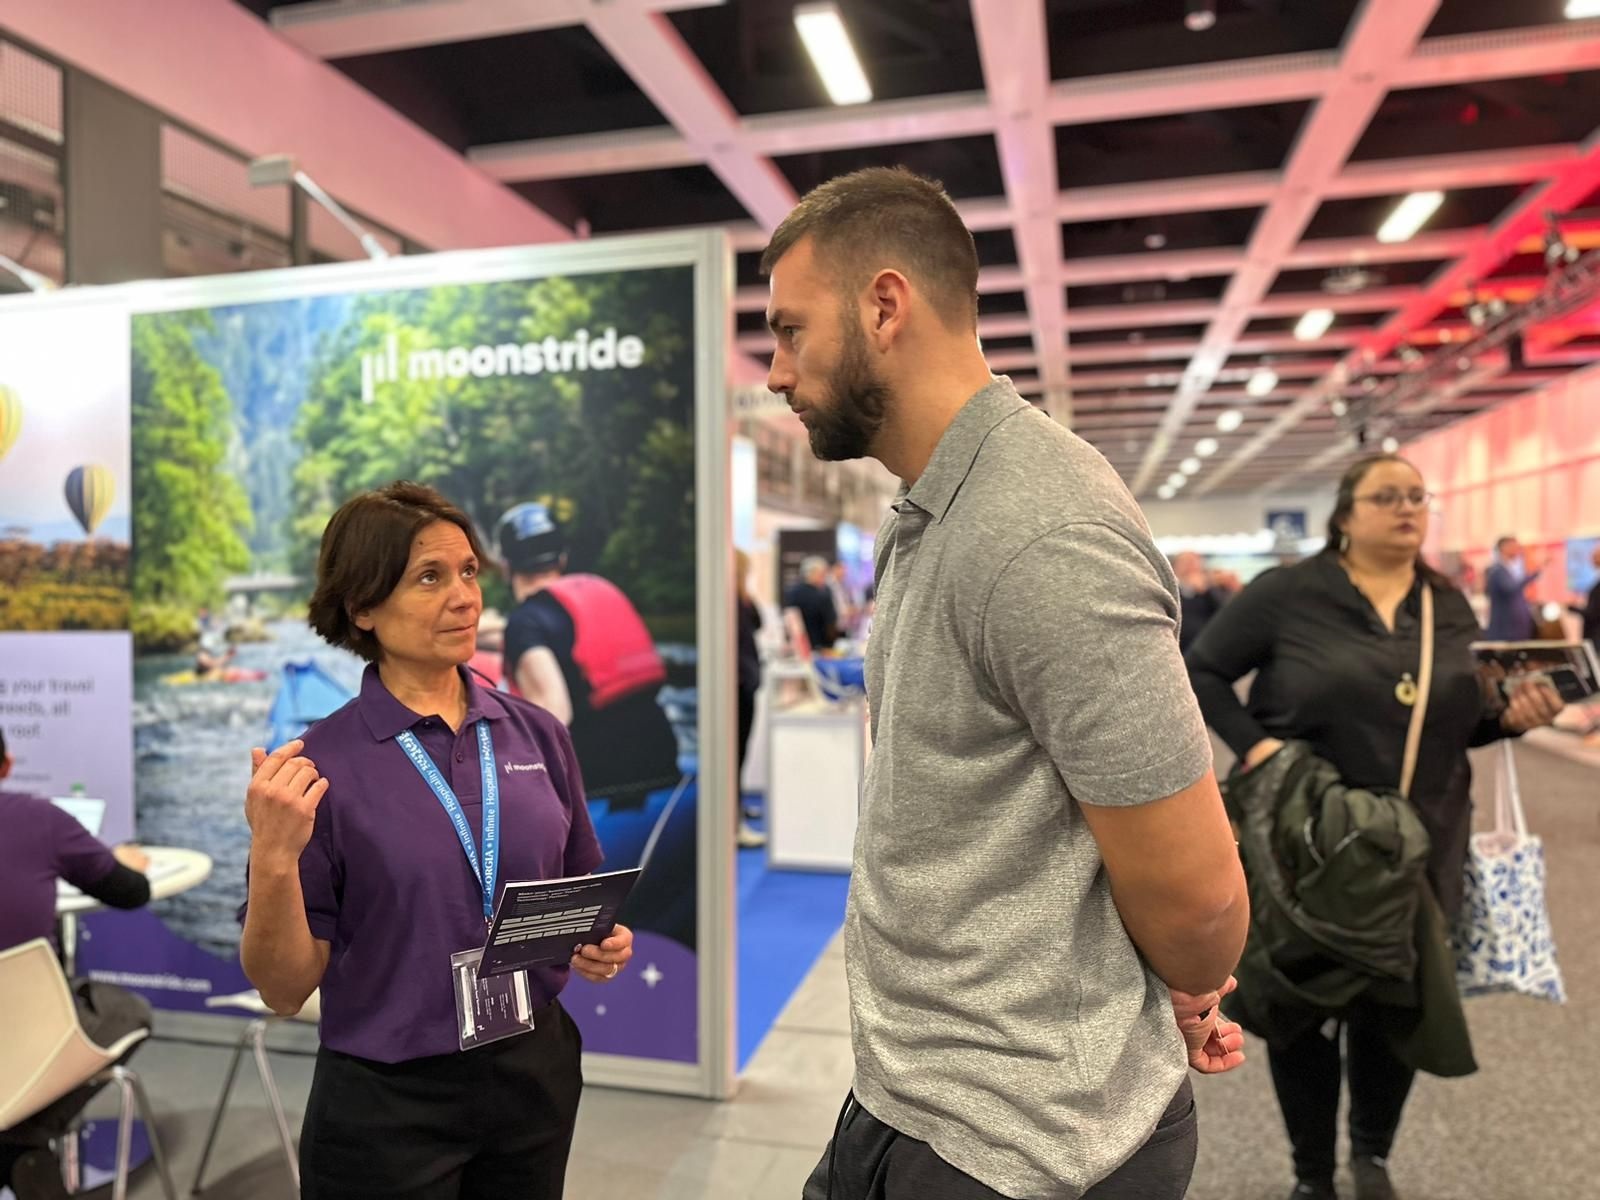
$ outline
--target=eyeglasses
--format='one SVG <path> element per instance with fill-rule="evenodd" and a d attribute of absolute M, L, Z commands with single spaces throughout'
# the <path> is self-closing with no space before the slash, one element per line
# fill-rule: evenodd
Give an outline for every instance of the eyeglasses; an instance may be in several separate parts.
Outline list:
<path fill-rule="evenodd" d="M 1394 489 L 1386 489 L 1369 495 L 1353 497 L 1358 501 L 1365 501 L 1373 504 L 1380 508 L 1392 511 L 1397 510 L 1404 504 L 1420 509 L 1428 506 L 1433 498 L 1433 493 L 1420 489 L 1413 489 L 1409 491 L 1401 491 Z"/>

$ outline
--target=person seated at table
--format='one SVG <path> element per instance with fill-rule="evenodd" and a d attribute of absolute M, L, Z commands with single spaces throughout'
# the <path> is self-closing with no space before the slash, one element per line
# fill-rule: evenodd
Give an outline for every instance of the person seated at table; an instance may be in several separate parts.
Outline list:
<path fill-rule="evenodd" d="M 150 900 L 150 885 L 143 872 L 149 859 L 135 846 L 106 847 L 70 814 L 44 798 L 2 790 L 14 764 L 0 730 L 0 852 L 0 951 L 42 937 L 56 942 L 55 913 L 58 879 L 63 879 L 109 908 L 138 908 Z M 0 1132 L 0 1188 L 9 1185 L 18 1200 L 63 1200 L 67 1196 L 59 1162 L 47 1143 L 62 1135 L 98 1089 L 82 1088 L 68 1094 L 18 1125 Z M 151 1011 L 144 999 L 113 985 L 85 980 L 70 980 L 79 1021 L 86 1035 L 99 1046 L 109 1046 L 137 1029 L 150 1027 Z"/>

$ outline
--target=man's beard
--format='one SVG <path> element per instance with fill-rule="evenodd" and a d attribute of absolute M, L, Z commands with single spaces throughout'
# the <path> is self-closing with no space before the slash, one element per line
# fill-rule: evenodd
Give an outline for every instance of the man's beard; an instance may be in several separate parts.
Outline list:
<path fill-rule="evenodd" d="M 856 322 L 854 312 L 848 312 L 845 321 L 845 342 L 840 359 L 828 382 L 828 404 L 810 407 L 809 441 L 814 456 L 823 461 L 842 461 L 868 457 L 873 442 L 885 422 L 889 392 L 887 386 L 874 377 L 865 336 Z"/>

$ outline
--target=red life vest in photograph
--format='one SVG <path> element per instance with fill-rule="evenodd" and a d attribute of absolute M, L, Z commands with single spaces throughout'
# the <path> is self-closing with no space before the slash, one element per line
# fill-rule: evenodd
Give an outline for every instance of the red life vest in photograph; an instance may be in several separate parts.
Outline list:
<path fill-rule="evenodd" d="M 659 687 L 668 675 L 649 632 L 639 614 L 621 590 L 607 580 L 595 575 L 579 574 L 558 577 L 544 588 L 571 617 L 575 632 L 573 658 L 588 687 L 588 704 L 597 711 L 646 688 Z"/>

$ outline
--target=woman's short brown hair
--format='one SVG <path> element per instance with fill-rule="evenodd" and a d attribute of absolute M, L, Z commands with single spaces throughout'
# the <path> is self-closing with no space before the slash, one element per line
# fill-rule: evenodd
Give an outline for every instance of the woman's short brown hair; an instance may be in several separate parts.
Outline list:
<path fill-rule="evenodd" d="M 417 532 L 437 521 L 449 521 L 461 529 L 481 563 L 485 561 L 479 538 L 468 515 L 431 487 L 408 481 L 397 481 L 378 489 L 361 493 L 346 501 L 328 522 L 321 540 L 315 588 L 309 607 L 309 625 L 330 644 L 350 650 L 370 662 L 377 662 L 379 646 L 374 634 L 355 625 L 354 615 L 381 604 L 394 590 L 404 573 Z"/>

